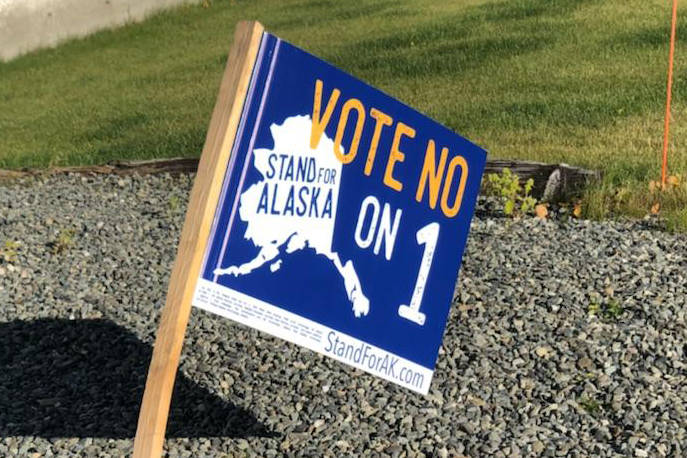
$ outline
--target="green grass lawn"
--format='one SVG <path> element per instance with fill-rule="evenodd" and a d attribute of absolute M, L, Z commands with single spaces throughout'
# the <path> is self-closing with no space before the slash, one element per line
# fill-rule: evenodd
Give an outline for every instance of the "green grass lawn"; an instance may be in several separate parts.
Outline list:
<path fill-rule="evenodd" d="M 425 113 L 488 149 L 492 156 L 568 163 L 606 171 L 603 195 L 587 199 L 602 206 L 591 210 L 600 214 L 615 209 L 632 214 L 636 212 L 614 194 L 622 187 L 636 193 L 658 176 L 662 138 L 670 16 L 670 3 L 662 0 L 472 0 L 433 3 L 425 0 L 342 2 L 273 1 L 233 2 L 215 0 L 207 6 L 186 6 L 154 16 L 147 21 L 68 42 L 54 49 L 38 51 L 0 66 L 0 168 L 103 163 L 115 159 L 190 156 L 199 155 L 236 21 L 243 19 L 259 19 L 268 30 L 346 70 Z M 686 174 L 687 154 L 681 142 L 687 132 L 687 105 L 684 100 L 687 54 L 679 39 L 687 39 L 687 24 L 679 21 L 670 164 L 672 173 Z"/>

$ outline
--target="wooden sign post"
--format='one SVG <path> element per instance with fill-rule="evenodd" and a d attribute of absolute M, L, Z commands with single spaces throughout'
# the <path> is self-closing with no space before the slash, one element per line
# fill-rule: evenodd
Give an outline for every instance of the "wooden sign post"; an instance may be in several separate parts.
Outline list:
<path fill-rule="evenodd" d="M 237 25 L 233 43 L 212 116 L 189 203 L 176 258 L 169 282 L 168 292 L 157 335 L 140 412 L 134 446 L 134 457 L 139 458 L 161 456 L 171 398 L 184 337 L 189 318 L 193 297 L 224 176 L 231 152 L 264 29 L 261 24 L 254 22 L 241 22 Z"/>

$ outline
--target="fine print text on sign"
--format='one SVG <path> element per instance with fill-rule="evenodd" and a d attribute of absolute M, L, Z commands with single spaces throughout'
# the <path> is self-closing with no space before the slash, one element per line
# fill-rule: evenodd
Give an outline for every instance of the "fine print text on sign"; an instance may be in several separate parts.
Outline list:
<path fill-rule="evenodd" d="M 268 33 L 263 33 L 192 304 L 293 342 L 421 393 L 428 392 L 487 155 L 480 148 L 410 108 L 324 62 Z"/>

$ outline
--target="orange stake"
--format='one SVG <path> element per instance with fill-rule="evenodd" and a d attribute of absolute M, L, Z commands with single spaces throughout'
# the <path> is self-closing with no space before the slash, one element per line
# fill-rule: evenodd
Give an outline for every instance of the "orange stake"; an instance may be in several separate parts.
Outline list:
<path fill-rule="evenodd" d="M 677 0 L 673 0 L 671 32 L 669 58 L 666 107 L 664 130 L 664 137 L 662 161 L 661 179 L 662 187 L 665 188 L 666 184 L 668 150 L 671 100 L 673 71 L 674 49 L 676 34 L 677 4 Z"/>

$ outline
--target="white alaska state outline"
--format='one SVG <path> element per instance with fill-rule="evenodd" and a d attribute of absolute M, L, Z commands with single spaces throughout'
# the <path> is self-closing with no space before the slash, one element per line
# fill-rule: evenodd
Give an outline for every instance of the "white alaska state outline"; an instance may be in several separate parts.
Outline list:
<path fill-rule="evenodd" d="M 270 271 L 275 272 L 281 267 L 280 250 L 284 247 L 287 255 L 308 247 L 331 261 L 343 279 L 347 297 L 351 301 L 354 315 L 360 317 L 369 313 L 369 300 L 364 293 L 351 259 L 343 263 L 338 254 L 332 250 L 332 245 L 338 202 L 342 164 L 333 153 L 333 141 L 323 133 L 316 150 L 309 147 L 312 122 L 309 116 L 300 115 L 286 118 L 281 125 L 275 123 L 270 126 L 274 144 L 273 149 L 253 149 L 253 165 L 263 178 L 240 193 L 239 218 L 248 224 L 243 237 L 253 243 L 261 251 L 251 260 L 240 265 L 214 269 L 214 275 L 230 275 L 235 276 L 246 275 L 270 262 Z M 335 170 L 335 184 L 320 184 L 321 192 L 320 202 L 322 206 L 329 189 L 332 193 L 332 217 L 328 219 L 294 215 L 274 215 L 267 213 L 258 214 L 257 210 L 263 186 L 266 182 L 272 185 L 280 184 L 295 183 L 278 179 L 279 168 L 272 178 L 267 178 L 268 158 L 272 153 L 289 155 L 295 158 L 314 158 L 317 169 L 326 168 Z M 287 192 L 277 193 L 276 201 L 285 201 Z"/>

